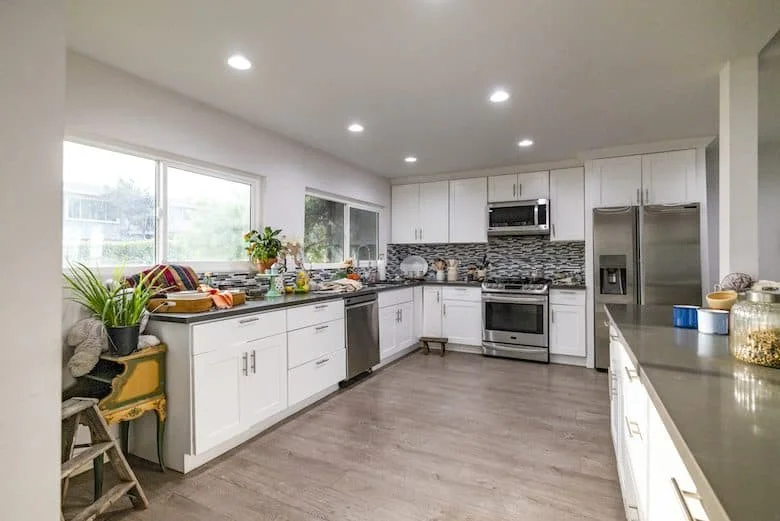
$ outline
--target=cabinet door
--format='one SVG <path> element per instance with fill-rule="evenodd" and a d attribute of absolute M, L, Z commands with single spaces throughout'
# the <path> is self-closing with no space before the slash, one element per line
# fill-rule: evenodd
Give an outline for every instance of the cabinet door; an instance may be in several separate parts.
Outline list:
<path fill-rule="evenodd" d="M 456 180 L 450 182 L 449 229 L 449 242 L 454 243 L 461 242 L 466 243 L 487 242 L 487 178 L 476 178 L 472 179 Z"/>
<path fill-rule="evenodd" d="M 384 361 L 389 356 L 396 351 L 396 335 L 397 325 L 399 318 L 399 308 L 396 306 L 389 306 L 391 307 L 380 308 L 379 313 L 380 361 Z"/>
<path fill-rule="evenodd" d="M 241 420 L 244 430 L 266 419 L 283 410 L 287 407 L 287 378 L 288 374 L 287 355 L 287 333 L 246 343 L 242 348 L 248 357 L 246 375 L 241 378 L 240 396 L 241 404 Z"/>
<path fill-rule="evenodd" d="M 642 159 L 642 177 L 644 204 L 671 204 L 678 203 L 699 202 L 696 193 L 696 150 L 686 150 L 644 155 Z"/>
<path fill-rule="evenodd" d="M 419 225 L 420 235 L 417 242 L 426 243 L 447 243 L 449 239 L 449 181 L 431 183 L 424 183 L 420 185 Z"/>
<path fill-rule="evenodd" d="M 411 184 L 409 185 L 397 185 L 392 187 L 391 220 L 391 235 L 393 243 L 411 243 L 416 242 L 419 235 L 419 214 L 420 184 Z"/>
<path fill-rule="evenodd" d="M 585 308 L 580 306 L 551 305 L 550 336 L 550 353 L 554 354 L 581 357 L 586 356 L 586 330 Z"/>
<path fill-rule="evenodd" d="M 500 202 L 517 200 L 517 174 L 512 174 L 510 175 L 488 177 L 488 202 Z"/>
<path fill-rule="evenodd" d="M 442 336 L 448 338 L 450 342 L 467 345 L 478 346 L 482 345 L 482 330 L 481 303 L 448 300 L 443 302 L 443 308 L 442 313 L 443 317 Z"/>
<path fill-rule="evenodd" d="M 442 337 L 442 298 L 441 289 L 436 287 L 424 287 L 423 331 L 423 336 L 430 337 Z"/>
<path fill-rule="evenodd" d="M 414 288 L 413 298 L 414 314 L 413 318 L 414 322 L 414 337 L 415 341 L 423 336 L 423 286 L 418 286 Z"/>
<path fill-rule="evenodd" d="M 225 347 L 193 357 L 194 429 L 195 453 L 200 454 L 231 438 L 242 431 L 241 418 L 240 387 L 243 376 L 242 355 L 246 352 L 238 347 Z"/>
<path fill-rule="evenodd" d="M 517 190 L 517 200 L 549 199 L 549 171 L 539 171 L 541 172 L 526 173 L 518 175 Z"/>
<path fill-rule="evenodd" d="M 603 159 L 593 161 L 595 180 L 598 191 L 595 195 L 594 207 L 615 207 L 639 205 L 641 200 L 640 194 L 642 174 L 642 160 L 640 155 L 623 157 Z"/>
<path fill-rule="evenodd" d="M 399 305 L 400 315 L 400 319 L 397 324 L 396 335 L 396 349 L 399 350 L 406 348 L 414 344 L 416 341 L 414 334 L 414 306 L 412 302 L 407 302 Z"/>
<path fill-rule="evenodd" d="M 580 167 L 550 171 L 550 189 L 551 241 L 585 241 L 584 220 L 584 171 Z"/>

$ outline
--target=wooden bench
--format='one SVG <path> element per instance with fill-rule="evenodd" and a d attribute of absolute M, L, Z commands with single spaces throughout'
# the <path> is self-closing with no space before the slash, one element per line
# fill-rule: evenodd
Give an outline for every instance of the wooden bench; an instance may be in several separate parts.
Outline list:
<path fill-rule="evenodd" d="M 423 343 L 423 353 L 427 356 L 430 352 L 430 348 L 429 343 L 437 343 L 441 345 L 441 352 L 440 356 L 444 357 L 446 350 L 446 345 L 449 339 L 445 337 L 423 337 L 419 340 Z"/>

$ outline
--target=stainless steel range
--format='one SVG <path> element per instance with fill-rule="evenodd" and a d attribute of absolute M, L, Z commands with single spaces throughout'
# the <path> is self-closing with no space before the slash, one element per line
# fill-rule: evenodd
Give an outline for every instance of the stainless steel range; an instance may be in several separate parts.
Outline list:
<path fill-rule="evenodd" d="M 546 279 L 517 278 L 490 280 L 482 284 L 482 304 L 483 334 L 482 353 L 487 356 L 505 357 L 549 363 L 549 291 L 550 281 Z"/>

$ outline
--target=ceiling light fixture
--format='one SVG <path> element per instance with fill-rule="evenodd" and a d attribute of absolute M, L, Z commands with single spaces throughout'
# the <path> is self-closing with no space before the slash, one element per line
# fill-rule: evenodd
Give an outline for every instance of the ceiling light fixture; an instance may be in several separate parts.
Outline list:
<path fill-rule="evenodd" d="M 520 141 L 519 140 L 518 145 L 520 147 L 528 147 L 534 144 L 534 141 L 530 139 L 524 139 Z"/>
<path fill-rule="evenodd" d="M 413 163 L 417 162 L 417 157 L 413 156 L 408 156 L 403 160 L 407 163 Z"/>
<path fill-rule="evenodd" d="M 364 127 L 359 123 L 351 123 L 347 128 L 350 132 L 357 133 L 363 132 L 364 131 Z"/>
<path fill-rule="evenodd" d="M 490 96 L 490 101 L 494 103 L 501 103 L 506 101 L 510 98 L 510 94 L 505 90 L 501 89 L 496 89 Z"/>
<path fill-rule="evenodd" d="M 252 64 L 249 59 L 244 56 L 240 54 L 236 54 L 229 57 L 227 61 L 228 65 L 233 68 L 239 70 L 247 70 L 251 68 Z"/>

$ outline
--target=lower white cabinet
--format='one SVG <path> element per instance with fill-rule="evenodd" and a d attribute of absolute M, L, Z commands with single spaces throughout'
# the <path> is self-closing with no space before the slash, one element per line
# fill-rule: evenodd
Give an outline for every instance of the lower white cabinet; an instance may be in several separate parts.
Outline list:
<path fill-rule="evenodd" d="M 424 287 L 423 308 L 423 321 L 422 336 L 429 337 L 442 337 L 443 326 L 442 303 L 442 288 L 435 286 Z"/>
<path fill-rule="evenodd" d="M 286 333 L 275 336 L 214 350 L 194 357 L 194 372 L 193 387 L 194 397 L 195 453 L 202 453 L 242 432 L 257 423 L 287 408 L 287 350 Z"/>
<path fill-rule="evenodd" d="M 443 319 L 443 335 L 452 343 L 475 346 L 480 346 L 482 342 L 481 302 L 471 302 L 465 301 L 445 300 L 442 307 Z"/>
<path fill-rule="evenodd" d="M 412 299 L 408 301 L 380 307 L 379 314 L 380 352 L 380 361 L 384 361 L 400 351 L 414 344 L 418 338 L 415 334 L 415 307 Z M 408 292 L 408 298 L 413 298 L 413 292 Z M 392 299 L 383 299 L 387 302 L 396 302 Z"/>
<path fill-rule="evenodd" d="M 329 353 L 290 370 L 289 375 L 289 402 L 292 406 L 310 397 L 345 379 L 346 375 L 346 349 L 342 348 L 334 352 Z"/>
<path fill-rule="evenodd" d="M 551 355 L 562 355 L 582 358 L 586 357 L 586 315 L 585 292 L 578 290 L 564 290 L 552 289 L 550 295 L 550 326 L 549 349 Z"/>

